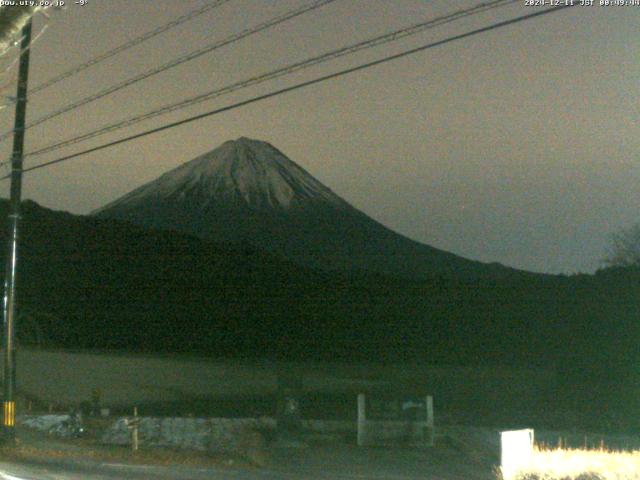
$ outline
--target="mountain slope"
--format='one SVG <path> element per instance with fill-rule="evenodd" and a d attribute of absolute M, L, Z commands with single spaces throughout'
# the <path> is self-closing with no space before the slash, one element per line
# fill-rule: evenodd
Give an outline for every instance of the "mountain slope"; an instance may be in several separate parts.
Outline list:
<path fill-rule="evenodd" d="M 268 143 L 244 138 L 229 141 L 212 151 L 184 164 L 94 212 L 97 217 L 114 218 L 153 228 L 176 230 L 210 240 L 230 242 L 249 242 L 263 249 L 274 252 L 300 263 L 331 270 L 362 270 L 408 277 L 424 277 L 436 275 L 489 276 L 511 274 L 513 270 L 497 265 L 471 261 L 414 241 L 392 231 L 353 207 Z"/>
<path fill-rule="evenodd" d="M 638 282 L 620 276 L 601 282 L 591 277 L 566 278 L 537 276 L 500 279 L 449 279 L 440 277 L 417 282 L 372 275 L 349 275 L 304 268 L 256 249 L 210 242 L 179 233 L 147 229 L 110 219 L 77 216 L 48 210 L 26 201 L 22 213 L 19 271 L 20 335 L 30 315 L 45 344 L 77 348 L 117 348 L 138 350 L 206 352 L 213 356 L 280 356 L 288 358 L 403 359 L 417 358 L 455 363 L 513 362 L 551 362 L 559 355 L 577 356 L 577 351 L 589 351 L 584 360 L 604 364 L 611 345 L 619 352 L 636 351 L 636 334 L 628 330 L 630 324 L 637 331 Z M 0 218 L 7 217 L 7 202 L 1 201 Z M 6 225 L 0 225 L 0 241 L 6 241 Z M 620 348 L 625 339 L 634 350 Z"/>

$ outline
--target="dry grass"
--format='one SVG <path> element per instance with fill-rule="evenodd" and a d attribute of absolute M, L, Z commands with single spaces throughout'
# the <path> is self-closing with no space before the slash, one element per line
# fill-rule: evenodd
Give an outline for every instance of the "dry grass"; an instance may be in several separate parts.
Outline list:
<path fill-rule="evenodd" d="M 91 435 L 86 438 L 74 439 L 64 439 L 54 438 L 40 432 L 35 432 L 25 428 L 18 428 L 17 437 L 15 444 L 6 444 L 0 445 L 0 455 L 3 459 L 31 463 L 64 462 L 80 462 L 119 463 L 149 465 L 204 467 L 253 466 L 259 464 L 260 458 L 256 459 L 252 458 L 251 451 L 236 455 L 213 454 L 201 452 L 152 447 L 142 448 L 136 452 L 132 452 L 130 448 L 126 447 L 104 445 Z"/>
<path fill-rule="evenodd" d="M 537 447 L 534 451 L 533 457 L 530 467 L 525 471 L 518 474 L 515 478 L 519 480 L 640 480 L 640 451 L 625 452 L 625 451 L 571 449 L 546 449 Z"/>
<path fill-rule="evenodd" d="M 157 448 L 133 453 L 128 449 L 120 447 L 108 447 L 89 445 L 81 449 L 76 450 L 61 448 L 57 446 L 46 448 L 25 444 L 18 442 L 17 445 L 0 447 L 0 454 L 5 459 L 27 462 L 60 461 L 90 461 L 97 462 L 139 464 L 197 466 L 205 467 L 212 466 L 227 466 L 235 464 L 248 464 L 241 458 L 215 456 L 197 452 L 186 452 Z"/>

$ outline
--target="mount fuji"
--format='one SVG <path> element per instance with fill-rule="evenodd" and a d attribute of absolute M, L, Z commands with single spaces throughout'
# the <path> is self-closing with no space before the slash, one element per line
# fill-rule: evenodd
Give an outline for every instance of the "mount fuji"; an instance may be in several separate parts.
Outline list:
<path fill-rule="evenodd" d="M 412 240 L 392 231 L 352 206 L 269 143 L 243 137 L 233 141 L 228 141 L 215 149 L 186 163 L 97 210 L 92 215 L 123 220 L 146 227 L 176 231 L 219 242 L 248 243 L 258 248 L 279 254 L 295 262 L 327 270 L 350 270 L 379 273 L 411 278 L 421 278 L 437 275 L 472 276 L 502 276 L 515 271 L 498 264 L 486 264 L 469 260 Z"/>

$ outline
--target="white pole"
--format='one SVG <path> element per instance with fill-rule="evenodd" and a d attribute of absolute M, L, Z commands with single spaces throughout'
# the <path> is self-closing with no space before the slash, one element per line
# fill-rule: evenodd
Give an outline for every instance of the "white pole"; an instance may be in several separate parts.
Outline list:
<path fill-rule="evenodd" d="M 364 446 L 365 442 L 366 413 L 366 409 L 365 394 L 358 394 L 357 401 L 358 408 L 357 427 L 357 446 Z"/>
<path fill-rule="evenodd" d="M 139 420 L 138 415 L 138 411 L 137 407 L 134 407 L 134 424 L 132 432 L 132 445 L 133 451 L 137 451 L 139 446 L 138 431 L 138 424 Z"/>
<path fill-rule="evenodd" d="M 435 435 L 434 426 L 434 413 L 433 398 L 430 394 L 426 399 L 425 406 L 426 404 L 426 416 L 427 438 L 427 446 L 434 446 Z"/>

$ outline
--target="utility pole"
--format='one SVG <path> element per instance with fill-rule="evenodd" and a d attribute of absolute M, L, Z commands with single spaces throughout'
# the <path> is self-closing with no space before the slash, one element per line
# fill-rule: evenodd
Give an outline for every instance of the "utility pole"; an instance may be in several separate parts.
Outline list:
<path fill-rule="evenodd" d="M 32 22 L 30 18 L 22 30 L 22 37 L 20 47 L 20 57 L 16 103 L 14 135 L 11 163 L 11 183 L 10 190 L 8 251 L 7 252 L 4 291 L 4 336 L 3 340 L 4 356 L 3 387 L 4 391 L 3 414 L 3 435 L 6 440 L 13 440 L 15 436 L 15 374 L 16 370 L 15 357 L 16 282 L 18 255 L 18 233 L 22 184 L 22 173 L 26 112 L 28 75 Z"/>

